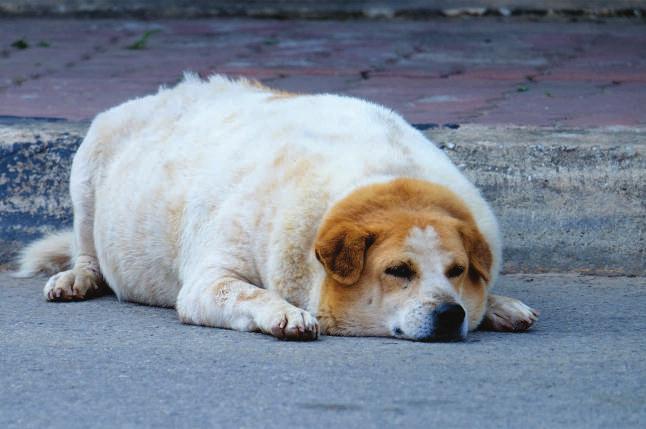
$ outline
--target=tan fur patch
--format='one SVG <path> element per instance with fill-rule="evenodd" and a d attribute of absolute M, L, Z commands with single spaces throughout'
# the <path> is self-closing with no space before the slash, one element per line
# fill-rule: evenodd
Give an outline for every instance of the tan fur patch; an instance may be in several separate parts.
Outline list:
<path fill-rule="evenodd" d="M 462 298 L 466 305 L 470 307 L 469 318 L 470 318 L 469 322 L 470 326 L 475 326 L 481 321 L 486 309 L 487 293 L 487 289 L 478 283 L 474 282 L 467 276 L 462 286 L 463 287 L 462 294 Z"/>
<path fill-rule="evenodd" d="M 275 101 L 287 99 L 296 97 L 298 94 L 293 93 L 285 91 L 277 90 L 272 90 L 273 95 L 267 98 L 267 101 Z"/>
<path fill-rule="evenodd" d="M 255 79 L 244 79 L 243 81 L 247 86 L 264 92 L 268 92 L 272 94 L 271 96 L 266 99 L 269 101 L 273 101 L 295 97 L 299 95 L 299 94 L 286 91 L 269 87 L 265 85 L 261 82 Z"/>
<path fill-rule="evenodd" d="M 279 167 L 283 164 L 284 164 L 287 158 L 287 154 L 288 154 L 287 150 L 284 146 L 282 149 L 280 149 L 275 158 L 272 164 L 275 167 Z"/>
<path fill-rule="evenodd" d="M 310 172 L 313 167 L 313 163 L 306 159 L 301 159 L 296 162 L 292 163 L 287 169 L 283 178 L 283 182 L 289 182 L 293 181 L 302 182 L 302 179 Z"/>
<path fill-rule="evenodd" d="M 183 198 L 179 197 L 177 199 L 169 203 L 167 207 L 168 231 L 166 237 L 168 248 L 172 250 L 171 257 L 174 262 L 178 256 L 181 244 L 180 241 L 180 235 L 182 223 L 186 202 Z"/>
<path fill-rule="evenodd" d="M 175 176 L 177 169 L 175 163 L 171 162 L 167 162 L 163 164 L 163 169 L 166 176 L 171 179 Z"/>
<path fill-rule="evenodd" d="M 278 89 L 271 88 L 265 85 L 261 82 L 255 79 L 245 79 L 244 81 L 247 86 L 266 92 L 269 92 L 273 94 L 266 100 L 273 101 L 283 99 L 290 98 L 298 96 L 298 94 Z"/>
<path fill-rule="evenodd" d="M 241 292 L 238 296 L 237 298 L 237 302 L 251 301 L 256 299 L 264 294 L 265 292 L 264 290 L 257 288 L 254 290 Z"/>
<path fill-rule="evenodd" d="M 254 170 L 254 167 L 250 165 L 246 165 L 237 170 L 232 177 L 231 181 L 231 185 L 233 185 L 238 184 Z"/>
<path fill-rule="evenodd" d="M 229 113 L 223 118 L 222 122 L 229 124 L 234 122 L 238 115 L 235 113 Z"/>
<path fill-rule="evenodd" d="M 242 79 L 242 83 L 243 82 L 249 87 L 254 88 L 265 91 L 272 91 L 272 89 L 266 86 L 262 83 L 256 79 L 250 79 L 246 78 L 248 79 Z"/>

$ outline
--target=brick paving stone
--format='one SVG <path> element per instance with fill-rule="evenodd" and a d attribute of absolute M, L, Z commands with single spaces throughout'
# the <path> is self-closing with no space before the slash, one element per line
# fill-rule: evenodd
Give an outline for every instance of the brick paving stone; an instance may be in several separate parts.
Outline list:
<path fill-rule="evenodd" d="M 517 89 L 507 97 L 496 100 L 476 118 L 471 118 L 473 122 L 484 123 L 522 123 L 526 125 L 587 127 L 592 126 L 619 125 L 628 126 L 645 123 L 643 106 L 646 106 L 646 93 L 642 84 L 625 84 L 600 86 L 593 83 L 579 84 L 573 87 L 569 82 L 540 82 L 517 87 L 528 89 L 522 92 Z"/>
<path fill-rule="evenodd" d="M 608 19 L 600 23 L 491 18 L 371 21 L 332 21 L 216 19 L 138 21 L 125 19 L 89 20 L 20 18 L 0 20 L 0 116 L 57 117 L 80 121 L 123 101 L 155 91 L 159 86 L 177 83 L 184 71 L 191 70 L 204 76 L 216 72 L 255 78 L 275 87 L 300 92 L 334 92 L 362 97 L 385 105 L 402 113 L 409 121 L 421 123 L 455 123 L 602 126 L 611 125 L 646 126 L 646 27 L 641 20 Z M 147 32 L 151 32 L 142 49 L 127 49 Z M 22 50 L 10 45 L 21 39 L 30 45 Z"/>

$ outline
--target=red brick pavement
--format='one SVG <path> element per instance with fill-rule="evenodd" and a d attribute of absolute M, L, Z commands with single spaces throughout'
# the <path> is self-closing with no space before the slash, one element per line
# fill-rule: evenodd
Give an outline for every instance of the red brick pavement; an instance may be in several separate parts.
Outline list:
<path fill-rule="evenodd" d="M 646 24 L 637 20 L 608 20 L 603 23 L 578 23 L 491 18 L 409 21 L 289 21 L 220 19 L 143 21 L 122 20 L 0 19 L 0 115 L 86 119 L 102 110 L 136 96 L 153 92 L 159 85 L 176 83 L 183 70 L 193 70 L 205 75 L 216 72 L 253 77 L 278 88 L 306 92 L 333 92 L 359 96 L 392 107 L 414 123 L 463 123 L 568 126 L 646 125 Z M 148 30 L 159 30 L 150 36 L 144 49 L 126 49 Z M 22 39 L 29 45 L 25 50 L 11 44 Z"/>

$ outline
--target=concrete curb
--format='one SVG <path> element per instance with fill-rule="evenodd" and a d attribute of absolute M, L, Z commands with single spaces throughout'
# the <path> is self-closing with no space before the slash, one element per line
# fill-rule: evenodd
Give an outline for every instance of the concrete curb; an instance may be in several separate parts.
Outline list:
<path fill-rule="evenodd" d="M 0 5 L 0 16 L 57 16 L 102 18 L 111 17 L 160 18 L 235 17 L 269 18 L 286 19 L 303 18 L 307 19 L 412 18 L 476 16 L 496 16 L 565 17 L 569 18 L 588 17 L 643 17 L 646 12 L 646 3 L 642 0 L 548 0 L 544 1 L 526 0 L 405 0 L 398 1 L 390 0 L 373 1 L 361 0 L 331 0 L 327 1 L 311 0 L 258 0 L 242 2 L 235 0 L 137 0 L 97 0 L 89 1 L 67 0 L 5 0 Z"/>
<path fill-rule="evenodd" d="M 520 127 L 463 126 L 455 128 L 419 125 L 466 173 L 482 190 L 497 212 L 504 236 L 506 272 L 530 272 L 571 271 L 609 275 L 646 275 L 644 232 L 646 228 L 646 160 L 644 156 L 646 129 L 612 128 L 587 130 Z M 52 122 L 37 120 L 0 119 L 0 263 L 7 264 L 25 243 L 44 233 L 71 225 L 71 209 L 67 187 L 72 157 L 87 128 L 88 123 Z"/>
<path fill-rule="evenodd" d="M 73 155 L 80 143 L 88 125 L 22 120 L 9 122 L 0 120 L 0 264 L 9 262 L 23 245 L 47 232 L 71 225 L 71 204 L 68 191 L 69 173 Z"/>
<path fill-rule="evenodd" d="M 457 130 L 443 129 L 432 130 L 428 134 L 452 158 L 479 187 L 493 206 L 499 218 L 504 237 L 506 272 L 579 272 L 609 275 L 645 275 L 644 232 L 646 228 L 646 129 L 623 128 L 589 129 L 553 129 L 526 127 L 503 127 L 464 126 Z"/>

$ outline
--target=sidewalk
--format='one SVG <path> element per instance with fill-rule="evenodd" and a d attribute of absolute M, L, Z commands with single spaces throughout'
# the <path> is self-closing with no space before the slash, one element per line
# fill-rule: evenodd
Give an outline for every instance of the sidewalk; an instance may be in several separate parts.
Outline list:
<path fill-rule="evenodd" d="M 61 118 L 82 121 L 113 105 L 155 91 L 159 85 L 176 83 L 184 69 L 204 74 L 219 73 L 256 78 L 269 85 L 292 91 L 341 93 L 365 98 L 392 107 L 413 123 L 506 124 L 571 127 L 646 126 L 646 25 L 640 20 L 609 19 L 603 23 L 533 22 L 517 19 L 481 18 L 473 19 L 409 21 L 290 21 L 223 19 L 140 21 L 124 20 L 0 19 L 0 115 Z"/>

